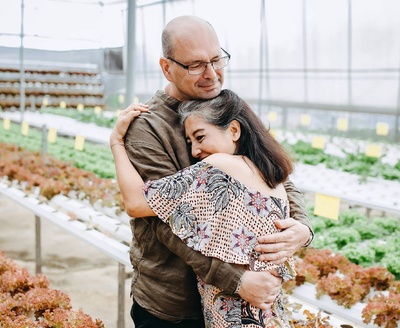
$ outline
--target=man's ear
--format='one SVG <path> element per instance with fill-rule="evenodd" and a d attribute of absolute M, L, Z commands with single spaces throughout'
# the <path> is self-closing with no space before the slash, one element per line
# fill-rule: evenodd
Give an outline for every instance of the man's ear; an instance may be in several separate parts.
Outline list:
<path fill-rule="evenodd" d="M 240 124 L 237 120 L 234 120 L 230 123 L 229 128 L 230 132 L 231 132 L 233 142 L 234 141 L 238 141 L 240 137 L 241 133 L 241 128 Z"/>
<path fill-rule="evenodd" d="M 170 66 L 168 59 L 164 57 L 161 57 L 159 61 L 160 66 L 163 73 L 163 74 L 167 80 L 171 82 L 171 80 L 172 80 L 169 72 Z"/>

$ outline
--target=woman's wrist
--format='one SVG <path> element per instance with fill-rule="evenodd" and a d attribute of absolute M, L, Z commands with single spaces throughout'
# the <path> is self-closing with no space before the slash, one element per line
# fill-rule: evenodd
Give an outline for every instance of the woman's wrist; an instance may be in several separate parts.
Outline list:
<path fill-rule="evenodd" d="M 112 133 L 109 140 L 110 144 L 110 148 L 111 147 L 116 144 L 124 144 L 124 142 L 123 137 L 117 136 L 113 134 Z"/>
<path fill-rule="evenodd" d="M 113 142 L 115 143 L 110 143 L 110 147 L 112 150 L 114 146 L 120 146 L 125 147 L 125 144 L 120 142 Z"/>

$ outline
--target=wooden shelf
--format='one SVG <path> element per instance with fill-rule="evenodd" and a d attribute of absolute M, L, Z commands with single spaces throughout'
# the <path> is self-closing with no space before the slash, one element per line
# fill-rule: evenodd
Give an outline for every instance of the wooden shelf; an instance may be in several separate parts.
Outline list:
<path fill-rule="evenodd" d="M 60 106 L 61 102 L 65 103 L 67 107 L 76 108 L 79 103 L 86 107 L 93 107 L 98 106 L 104 109 L 104 86 L 101 80 L 101 74 L 95 70 L 59 69 L 47 69 L 25 69 L 24 73 L 25 87 L 25 108 L 37 109 L 42 107 L 44 98 L 47 98 L 47 106 L 56 107 Z M 12 67 L 0 67 L 0 105 L 3 110 L 13 110 L 20 108 L 20 72 L 18 68 Z"/>

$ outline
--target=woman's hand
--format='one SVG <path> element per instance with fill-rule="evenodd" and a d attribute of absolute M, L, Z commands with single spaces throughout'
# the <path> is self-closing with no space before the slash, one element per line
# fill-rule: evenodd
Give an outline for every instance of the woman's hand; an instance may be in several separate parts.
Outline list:
<path fill-rule="evenodd" d="M 132 104 L 130 105 L 120 113 L 110 136 L 110 145 L 117 143 L 122 143 L 127 130 L 132 121 L 143 112 L 148 112 L 148 105 L 140 103 L 137 104 Z"/>

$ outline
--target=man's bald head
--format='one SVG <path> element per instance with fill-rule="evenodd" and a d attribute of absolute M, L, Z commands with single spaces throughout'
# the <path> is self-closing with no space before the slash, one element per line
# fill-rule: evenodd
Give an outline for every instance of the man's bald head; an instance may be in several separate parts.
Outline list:
<path fill-rule="evenodd" d="M 175 49 L 179 46 L 189 42 L 193 42 L 196 36 L 203 35 L 209 35 L 212 37 L 218 38 L 217 37 L 216 33 L 210 23 L 196 16 L 186 15 L 184 16 L 180 16 L 173 19 L 166 25 L 162 33 L 162 48 L 164 57 L 173 57 Z"/>

